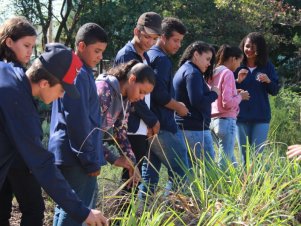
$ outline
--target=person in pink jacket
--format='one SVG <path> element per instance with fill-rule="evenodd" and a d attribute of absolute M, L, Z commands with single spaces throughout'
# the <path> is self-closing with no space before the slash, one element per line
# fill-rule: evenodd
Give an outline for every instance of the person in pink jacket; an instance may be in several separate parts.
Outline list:
<path fill-rule="evenodd" d="M 212 103 L 212 107 L 211 116 L 212 118 L 210 126 L 211 130 L 213 131 L 214 137 L 219 149 L 218 151 L 219 155 L 218 160 L 219 166 L 223 168 L 227 168 L 229 162 L 237 165 L 236 159 L 234 153 L 234 149 L 236 129 L 236 121 L 239 110 L 239 105 L 242 100 L 248 100 L 250 97 L 248 91 L 238 90 L 236 88 L 235 80 L 233 72 L 241 64 L 243 57 L 242 51 L 237 47 L 232 47 L 228 45 L 222 45 L 218 51 L 216 57 L 216 65 L 214 70 L 212 79 L 209 81 L 209 85 L 219 87 L 220 93 L 216 101 Z M 247 73 L 240 73 L 239 80 L 242 81 L 245 77 Z"/>

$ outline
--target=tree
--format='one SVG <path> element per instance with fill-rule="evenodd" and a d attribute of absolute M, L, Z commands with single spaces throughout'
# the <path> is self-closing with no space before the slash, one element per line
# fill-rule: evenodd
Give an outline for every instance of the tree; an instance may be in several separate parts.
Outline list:
<path fill-rule="evenodd" d="M 90 1 L 78 0 L 16 0 L 14 3 L 17 13 L 24 16 L 35 25 L 41 28 L 42 32 L 42 46 L 43 48 L 48 41 L 47 34 L 52 21 L 54 20 L 54 24 L 58 24 L 58 28 L 55 37 L 55 42 L 61 42 L 64 40 L 65 45 L 70 45 L 77 24 L 80 18 L 81 12 L 85 6 Z M 61 3 L 60 11 L 59 15 L 55 15 L 54 10 L 54 4 L 58 7 Z"/>

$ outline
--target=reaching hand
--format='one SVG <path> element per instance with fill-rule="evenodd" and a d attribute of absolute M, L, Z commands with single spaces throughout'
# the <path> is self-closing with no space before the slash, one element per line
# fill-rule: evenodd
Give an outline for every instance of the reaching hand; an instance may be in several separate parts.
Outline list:
<path fill-rule="evenodd" d="M 301 145 L 297 144 L 298 145 L 292 145 L 288 147 L 288 151 L 286 153 L 288 158 L 298 157 L 295 159 L 297 160 L 301 160 Z"/>
<path fill-rule="evenodd" d="M 114 163 L 115 166 L 122 167 L 128 170 L 130 178 L 132 178 L 127 186 L 129 189 L 132 185 L 137 186 L 141 179 L 141 176 L 139 170 L 135 167 L 134 166 L 130 159 L 125 157 L 126 156 L 120 156 Z"/>
<path fill-rule="evenodd" d="M 87 225 L 92 226 L 106 226 L 110 225 L 108 223 L 108 219 L 105 217 L 103 215 L 100 211 L 93 209 L 92 208 L 88 216 L 85 221 L 86 224 L 87 222 Z"/>
<path fill-rule="evenodd" d="M 157 123 L 152 127 L 152 131 L 153 135 L 158 134 L 160 129 L 160 123 L 158 120 Z"/>

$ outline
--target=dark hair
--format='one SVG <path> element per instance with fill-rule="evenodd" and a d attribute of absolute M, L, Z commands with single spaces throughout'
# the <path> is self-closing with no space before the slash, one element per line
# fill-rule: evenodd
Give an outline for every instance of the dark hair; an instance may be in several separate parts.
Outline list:
<path fill-rule="evenodd" d="M 230 45 L 224 44 L 219 48 L 219 49 L 216 54 L 216 66 L 218 66 L 224 64 L 229 58 L 234 57 L 237 59 L 243 57 L 243 53 L 241 49 L 240 48 L 235 46 L 231 47 Z"/>
<path fill-rule="evenodd" d="M 214 48 L 210 45 L 204 42 L 200 41 L 196 41 L 192 43 L 191 43 L 185 50 L 179 62 L 179 67 L 183 65 L 187 60 L 191 60 L 195 51 L 196 51 L 200 54 L 202 54 L 204 52 L 212 51 L 212 58 L 210 62 L 210 66 L 207 68 L 206 72 L 203 73 L 204 76 L 206 81 L 212 77 L 213 73 L 213 67 L 215 60 L 215 52 Z"/>
<path fill-rule="evenodd" d="M 264 37 L 261 33 L 257 32 L 253 32 L 251 33 L 250 33 L 246 36 L 243 39 L 240 44 L 240 47 L 243 52 L 244 56 L 243 63 L 246 64 L 247 64 L 247 58 L 244 52 L 244 48 L 246 40 L 249 39 L 250 39 L 251 43 L 255 45 L 256 47 L 256 56 L 255 65 L 259 66 L 263 66 L 267 64 L 268 60 L 268 52 L 266 43 Z"/>
<path fill-rule="evenodd" d="M 26 36 L 37 36 L 36 30 L 35 29 L 28 20 L 24 17 L 18 16 L 19 17 L 14 17 L 5 21 L 0 27 L 0 60 L 6 60 L 9 62 L 18 62 L 18 60 L 15 53 L 6 45 L 6 40 L 7 38 L 11 38 L 14 42 Z"/>
<path fill-rule="evenodd" d="M 60 80 L 47 71 L 43 66 L 40 60 L 37 57 L 27 71 L 26 72 L 27 76 L 28 74 L 29 80 L 33 83 L 37 83 L 42 80 L 47 80 L 50 86 L 51 87 L 55 85 L 60 83 Z"/>
<path fill-rule="evenodd" d="M 177 32 L 182 35 L 185 35 L 186 31 L 186 27 L 184 25 L 179 19 L 171 17 L 167 17 L 162 20 L 162 35 L 164 35 L 168 40 L 173 34 L 173 32 Z"/>
<path fill-rule="evenodd" d="M 144 83 L 146 81 L 153 85 L 155 85 L 155 76 L 153 71 L 152 68 L 145 64 L 141 63 L 138 60 L 134 59 L 126 63 L 120 64 L 116 67 L 111 68 L 106 74 L 108 74 L 114 76 L 118 79 L 118 81 L 128 80 L 129 76 L 133 73 L 136 77 L 136 82 L 140 83 Z"/>
<path fill-rule="evenodd" d="M 80 27 L 76 35 L 76 39 L 75 42 L 76 46 L 82 41 L 87 45 L 94 44 L 97 42 L 107 43 L 108 41 L 108 37 L 105 31 L 102 27 L 95 23 L 86 23 Z"/>

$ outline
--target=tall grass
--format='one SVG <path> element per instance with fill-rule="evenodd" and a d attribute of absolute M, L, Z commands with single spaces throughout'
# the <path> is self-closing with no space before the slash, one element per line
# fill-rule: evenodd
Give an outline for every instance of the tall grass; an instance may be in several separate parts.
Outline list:
<path fill-rule="evenodd" d="M 254 153 L 251 147 L 247 147 L 247 151 L 251 154 L 248 167 L 239 166 L 236 168 L 231 165 L 228 166 L 227 170 L 221 170 L 217 165 L 213 164 L 209 166 L 200 160 L 194 163 L 192 171 L 187 171 L 188 178 L 189 182 L 179 189 L 167 197 L 161 195 L 155 194 L 147 200 L 143 208 L 134 194 L 130 195 L 127 207 L 115 214 L 113 224 L 133 226 L 138 225 L 231 225 L 298 225 L 299 223 L 295 218 L 301 210 L 301 198 L 300 194 L 301 186 L 301 168 L 299 163 L 289 161 L 282 153 L 286 147 L 272 144 L 274 145 L 266 147 L 264 152 L 260 155 L 254 156 L 250 153 Z"/>

